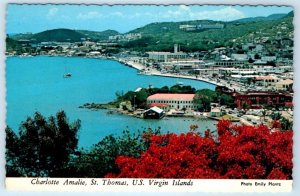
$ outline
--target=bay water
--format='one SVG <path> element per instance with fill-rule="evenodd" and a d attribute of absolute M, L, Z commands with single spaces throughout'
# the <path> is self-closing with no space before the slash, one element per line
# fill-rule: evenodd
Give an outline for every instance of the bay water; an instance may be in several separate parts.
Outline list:
<path fill-rule="evenodd" d="M 172 86 L 179 82 L 189 85 L 197 89 L 209 88 L 213 90 L 215 86 L 201 81 L 155 76 L 139 75 L 137 70 L 126 66 L 116 61 L 102 59 L 98 59 L 75 57 L 57 57 L 39 56 L 37 57 L 8 57 L 6 61 L 6 77 L 7 125 L 17 132 L 22 121 L 25 121 L 28 116 L 32 116 L 37 111 L 47 117 L 51 115 L 55 115 L 59 110 L 65 110 L 70 122 L 72 122 L 77 119 L 81 120 L 81 127 L 79 133 L 79 147 L 89 147 L 93 144 L 98 143 L 101 139 L 110 134 L 120 135 L 124 129 L 133 132 L 147 128 L 157 129 L 159 126 L 163 132 L 172 132 L 179 133 L 188 131 L 191 124 L 198 124 L 200 132 L 209 128 L 211 131 L 216 129 L 215 125 L 216 121 L 208 119 L 182 118 L 166 118 L 159 120 L 140 119 L 120 114 L 107 115 L 107 110 L 98 110 L 96 111 L 78 108 L 85 103 L 104 103 L 112 101 L 116 98 L 116 92 L 124 92 L 151 85 L 155 87 Z M 72 73 L 72 77 L 64 79 L 63 75 L 68 72 Z"/>

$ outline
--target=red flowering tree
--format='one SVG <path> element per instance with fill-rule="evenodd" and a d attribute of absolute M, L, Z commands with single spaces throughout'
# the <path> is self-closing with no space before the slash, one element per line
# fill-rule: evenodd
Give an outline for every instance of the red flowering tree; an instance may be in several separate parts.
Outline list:
<path fill-rule="evenodd" d="M 139 158 L 124 156 L 117 157 L 116 163 L 121 171 L 117 174 L 109 174 L 105 177 L 146 178 L 182 178 L 227 179 L 292 179 L 292 141 L 293 131 L 275 132 L 270 132 L 268 128 L 262 125 L 254 127 L 253 126 L 235 125 L 228 121 L 222 120 L 217 124 L 218 135 L 215 139 L 210 132 L 206 131 L 203 138 L 199 133 L 193 131 L 183 134 L 147 135 L 144 139 L 149 140 L 150 144 L 149 148 L 141 154 Z"/>

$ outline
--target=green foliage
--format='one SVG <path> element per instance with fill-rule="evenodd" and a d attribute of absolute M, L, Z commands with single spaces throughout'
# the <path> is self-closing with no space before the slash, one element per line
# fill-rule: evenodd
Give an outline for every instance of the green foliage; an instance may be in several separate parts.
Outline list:
<path fill-rule="evenodd" d="M 282 117 L 281 113 L 277 112 L 273 112 L 270 116 L 272 119 L 273 120 L 280 120 Z"/>
<path fill-rule="evenodd" d="M 119 172 L 118 166 L 114 163 L 117 156 L 124 155 L 139 158 L 142 152 L 148 149 L 150 144 L 148 140 L 142 138 L 147 138 L 153 135 L 160 135 L 160 129 L 155 130 L 147 129 L 141 132 L 139 131 L 136 133 L 131 133 L 127 130 L 123 132 L 121 136 L 115 136 L 111 135 L 107 136 L 98 143 L 92 146 L 90 150 L 82 150 L 76 154 L 79 156 L 73 158 L 73 167 L 76 168 L 75 173 L 76 177 L 95 177 L 100 178 L 105 176 L 106 174 L 111 173 Z"/>
<path fill-rule="evenodd" d="M 70 157 L 75 151 L 78 142 L 77 133 L 80 127 L 80 119 L 70 124 L 64 111 L 61 111 L 56 114 L 56 117 L 51 116 L 47 119 L 37 112 L 35 113 L 33 118 L 28 117 L 26 121 L 21 123 L 19 135 L 15 134 L 8 126 L 6 129 L 7 138 L 6 136 L 6 156 L 7 162 L 6 166 L 7 172 L 7 176 L 40 177 L 44 176 L 55 177 L 66 177 L 69 175 L 63 172 L 69 170 L 69 163 Z"/>
<path fill-rule="evenodd" d="M 197 91 L 195 96 L 194 99 L 194 103 L 196 104 L 199 111 L 210 111 L 211 107 L 212 106 L 210 106 L 212 102 L 216 102 L 218 101 L 218 97 L 216 91 L 215 91 L 208 89 L 202 89 Z"/>
<path fill-rule="evenodd" d="M 46 42 L 53 41 L 64 42 L 69 41 L 71 42 L 82 41 L 81 38 L 88 38 L 95 41 L 108 40 L 109 35 L 110 36 L 120 34 L 116 31 L 112 30 L 108 30 L 100 32 L 84 30 L 75 30 L 67 29 L 59 28 L 61 29 L 57 29 L 47 30 L 39 33 L 33 34 L 18 34 L 12 37 L 12 38 L 17 40 L 24 39 L 32 39 L 37 41 L 38 42 Z"/>
<path fill-rule="evenodd" d="M 229 107 L 233 108 L 235 104 L 234 101 L 234 99 L 232 98 L 233 97 L 225 94 L 221 94 L 223 95 L 219 95 L 220 99 L 220 103 L 221 105 L 225 105 Z"/>

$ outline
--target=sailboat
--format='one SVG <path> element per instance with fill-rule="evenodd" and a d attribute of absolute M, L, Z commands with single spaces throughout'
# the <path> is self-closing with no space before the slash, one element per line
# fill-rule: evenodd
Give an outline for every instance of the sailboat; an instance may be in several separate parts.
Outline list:
<path fill-rule="evenodd" d="M 65 72 L 63 76 L 65 78 L 69 78 L 73 75 L 65 69 Z"/>
<path fill-rule="evenodd" d="M 72 76 L 72 74 L 70 73 L 66 73 L 62 76 L 65 78 L 68 78 Z"/>

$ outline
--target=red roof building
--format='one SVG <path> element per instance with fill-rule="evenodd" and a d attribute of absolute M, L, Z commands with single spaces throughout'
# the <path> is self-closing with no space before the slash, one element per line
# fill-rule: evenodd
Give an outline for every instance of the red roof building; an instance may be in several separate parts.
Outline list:
<path fill-rule="evenodd" d="M 155 106 L 160 107 L 166 111 L 166 110 L 173 109 L 195 109 L 194 101 L 193 100 L 195 96 L 195 94 L 169 94 L 160 93 L 149 96 L 147 99 L 147 104 L 152 107 L 153 106 Z"/>
<path fill-rule="evenodd" d="M 258 92 L 252 91 L 254 92 L 247 91 L 249 92 L 237 93 L 233 93 L 233 97 L 234 99 L 238 109 L 256 109 L 261 108 L 264 106 L 268 106 L 279 107 L 283 107 L 287 105 L 291 105 L 293 98 L 292 94 L 291 94 L 287 92 L 283 93 L 279 92 Z"/>

